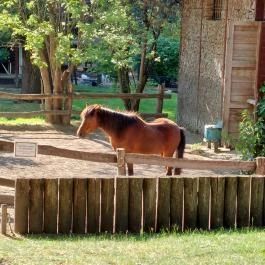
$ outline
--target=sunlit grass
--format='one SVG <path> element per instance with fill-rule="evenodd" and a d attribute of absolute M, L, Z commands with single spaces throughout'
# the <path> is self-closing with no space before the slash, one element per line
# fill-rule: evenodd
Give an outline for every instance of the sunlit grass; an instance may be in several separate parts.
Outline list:
<path fill-rule="evenodd" d="M 16 240 L 5 237 L 0 237 L 0 255 L 2 264 L 94 264 L 153 264 L 177 264 L 253 264 L 257 265 L 261 264 L 265 264 L 265 230 L 249 230 L 205 232 L 187 232 L 182 234 L 174 233 L 164 233 L 140 236 L 130 235 L 111 235 L 89 236 L 34 236 L 22 237 Z"/>
<path fill-rule="evenodd" d="M 36 117 L 32 118 L 0 118 L 0 124 L 5 125 L 44 125 L 46 124 L 44 118 L 42 117 Z"/>

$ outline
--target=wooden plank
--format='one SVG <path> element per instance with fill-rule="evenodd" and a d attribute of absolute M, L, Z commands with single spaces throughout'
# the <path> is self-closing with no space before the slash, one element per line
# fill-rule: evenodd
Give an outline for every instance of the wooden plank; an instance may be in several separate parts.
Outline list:
<path fill-rule="evenodd" d="M 54 147 L 55 146 L 43 145 L 38 145 L 38 154 L 55 156 L 68 158 L 75 159 L 84 160 L 94 162 L 111 163 L 115 163 L 117 162 L 117 158 L 115 154 L 108 153 L 110 154 L 105 153 L 89 152 L 80 151 Z"/>
<path fill-rule="evenodd" d="M 255 170 L 256 166 L 255 162 L 251 161 L 243 161 L 221 160 L 223 161 L 217 160 L 196 160 L 178 159 L 174 158 L 162 157 L 154 155 L 134 154 L 128 153 L 125 157 L 126 163 L 138 164 L 142 164 L 155 165 L 159 164 L 161 166 L 168 166 L 180 168 L 193 169 L 226 169 L 251 170 Z"/>
<path fill-rule="evenodd" d="M 30 179 L 30 190 L 29 194 L 30 199 L 29 208 L 29 233 L 42 233 L 43 231 L 43 202 L 44 193 L 43 195 L 44 189 L 44 183 L 43 179 Z"/>
<path fill-rule="evenodd" d="M 210 206 L 210 178 L 208 177 L 203 177 L 199 178 L 198 200 L 198 228 L 205 229 L 205 230 L 209 229 Z"/>
<path fill-rule="evenodd" d="M 195 177 L 189 177 L 191 178 L 184 177 L 184 229 L 195 229 L 197 226 L 197 187 L 198 179 Z"/>
<path fill-rule="evenodd" d="M 14 230 L 16 233 L 23 234 L 28 233 L 28 219 L 29 199 L 29 179 L 16 179 L 15 186 L 15 211 L 14 215 L 15 219 Z"/>
<path fill-rule="evenodd" d="M 14 150 L 14 143 L 9 141 L 4 140 L 0 140 L 0 150 L 6 152 L 10 153 L 11 151 L 13 154 Z M 3 179 L 2 180 L 3 182 Z"/>
<path fill-rule="evenodd" d="M 225 182 L 225 189 L 224 208 L 224 227 L 229 228 L 235 228 L 236 224 L 236 210 L 237 204 L 236 206 L 237 196 L 237 186 L 238 178 L 236 177 L 226 177 Z"/>
<path fill-rule="evenodd" d="M 184 194 L 184 179 L 175 177 L 171 179 L 171 187 L 170 196 L 171 194 L 170 203 L 170 218 L 171 228 L 172 230 L 181 231 L 183 230 L 183 214 Z"/>
<path fill-rule="evenodd" d="M 156 230 L 156 210 L 157 190 L 156 191 L 157 184 L 157 179 L 155 178 L 144 178 L 143 181 L 143 230 L 146 232 L 155 232 Z"/>
<path fill-rule="evenodd" d="M 171 186 L 170 188 L 171 180 L 171 179 L 167 177 L 168 178 L 159 178 L 158 181 L 158 188 L 157 217 L 157 231 L 163 230 L 168 231 L 170 227 L 170 198 L 171 198 L 170 194 Z"/>
<path fill-rule="evenodd" d="M 2 204 L 1 207 L 1 233 L 2 235 L 6 235 L 7 219 L 7 204 Z"/>
<path fill-rule="evenodd" d="M 100 198 L 101 182 L 100 178 L 90 178 L 92 179 L 88 179 L 88 193 L 87 200 L 88 198 L 87 205 L 87 233 L 99 233 L 100 231 Z"/>
<path fill-rule="evenodd" d="M 250 62 L 249 57 L 246 57 L 244 61 L 243 59 L 245 58 L 237 58 L 233 57 L 232 67 L 235 68 L 239 68 L 243 67 L 242 68 L 254 69 L 256 66 L 256 62 L 255 60 L 251 60 Z M 238 82 L 242 79 L 238 80 L 237 78 L 233 78 L 232 82 Z"/>
<path fill-rule="evenodd" d="M 256 76 L 256 72 L 255 70 L 247 69 L 241 68 L 243 69 L 235 69 L 235 67 L 232 71 L 231 77 L 231 81 L 234 82 L 251 82 L 255 81 Z"/>
<path fill-rule="evenodd" d="M 128 230 L 129 207 L 129 179 L 125 177 L 117 177 L 116 180 L 116 202 L 115 223 L 115 232 L 127 232 Z"/>
<path fill-rule="evenodd" d="M 78 179 L 74 179 L 73 188 L 73 233 L 85 234 L 86 230 L 86 213 L 87 193 L 87 179 L 84 179 L 80 178 Z"/>
<path fill-rule="evenodd" d="M 254 95 L 232 95 L 231 97 L 231 101 L 236 102 L 247 102 L 248 99 L 254 97 Z"/>
<path fill-rule="evenodd" d="M 129 181 L 129 231 L 135 233 L 140 233 L 142 228 L 142 206 L 143 200 L 142 202 L 143 190 L 143 179 L 141 178 L 130 178 Z"/>
<path fill-rule="evenodd" d="M 58 205 L 58 179 L 45 179 L 44 182 L 44 232 L 47 233 L 53 234 L 57 234 L 57 225 Z"/>
<path fill-rule="evenodd" d="M 255 83 L 254 81 L 250 82 L 234 82 L 236 83 L 232 82 L 231 85 L 232 89 L 231 92 L 233 92 L 233 93 L 241 91 L 245 93 L 250 93 L 250 90 L 252 94 L 251 88 L 252 89 L 254 87 Z"/>
<path fill-rule="evenodd" d="M 161 96 L 160 94 L 156 94 L 138 93 L 75 93 L 71 95 L 71 98 L 76 99 L 84 99 L 88 98 L 93 99 L 99 99 L 106 98 L 111 99 L 115 98 L 126 99 L 145 99 L 160 98 Z M 12 93 L 0 92 L 0 99 L 21 100 L 34 100 L 55 99 L 65 99 L 70 97 L 67 95 L 62 95 L 34 94 L 16 94 Z M 171 98 L 171 94 L 164 94 L 163 97 L 168 99 Z"/>
<path fill-rule="evenodd" d="M 251 178 L 249 177 L 239 177 L 238 180 L 237 202 L 237 226 L 238 228 L 243 227 L 247 227 L 249 226 L 250 216 L 250 188 Z"/>
<path fill-rule="evenodd" d="M 15 180 L 13 179 L 0 178 L 0 186 L 10 187 L 14 188 L 15 186 Z M 1 142 L 0 144 L 1 146 Z"/>
<path fill-rule="evenodd" d="M 249 109 L 250 107 L 248 103 L 236 102 L 230 102 L 229 105 L 230 108 L 235 109 Z"/>
<path fill-rule="evenodd" d="M 114 205 L 114 178 L 104 178 L 100 181 L 102 181 L 101 192 L 101 232 L 106 232 L 113 233 Z"/>
<path fill-rule="evenodd" d="M 14 196 L 12 195 L 0 195 L 0 204 L 14 205 Z"/>
<path fill-rule="evenodd" d="M 256 22 L 249 21 L 247 22 L 241 23 L 240 21 L 240 24 L 236 24 L 234 25 L 235 29 L 235 31 L 246 32 L 253 31 L 257 31 L 258 25 L 260 23 Z"/>
<path fill-rule="evenodd" d="M 219 228 L 223 226 L 224 208 L 224 204 L 225 184 L 225 178 L 221 176 L 217 176 L 219 177 L 215 177 L 211 178 L 211 221 L 210 225 L 211 229 L 214 229 Z"/>
<path fill-rule="evenodd" d="M 240 52 L 249 51 L 256 51 L 257 49 L 257 44 L 234 44 L 233 49 L 233 51 L 242 51 Z"/>
<path fill-rule="evenodd" d="M 246 87 L 242 88 L 243 87 L 239 88 L 236 88 L 232 86 L 231 96 L 235 95 L 244 96 L 244 95 L 249 97 L 250 98 L 254 98 L 253 91 L 254 83 L 248 83 Z M 235 83 L 241 85 L 245 83 Z"/>
<path fill-rule="evenodd" d="M 59 213 L 58 228 L 58 232 L 60 233 L 67 234 L 71 232 L 72 230 L 72 218 L 73 198 L 73 179 L 67 179 L 69 178 L 63 179 L 64 178 L 60 179 L 59 180 Z"/>
<path fill-rule="evenodd" d="M 251 182 L 252 180 L 251 187 L 251 199 L 250 218 L 250 223 L 252 226 L 259 227 L 263 226 L 263 210 L 264 190 L 264 176 L 259 176 L 255 177 L 252 177 Z"/>
<path fill-rule="evenodd" d="M 223 108 L 222 117 L 223 115 L 224 128 L 223 128 L 225 132 L 229 132 L 228 128 L 229 120 L 230 108 L 229 108 L 231 93 L 231 87 L 232 61 L 233 52 L 234 38 L 234 25 L 235 24 L 231 23 L 228 29 L 227 46 L 225 58 L 225 66 L 224 83 L 223 104 Z"/>

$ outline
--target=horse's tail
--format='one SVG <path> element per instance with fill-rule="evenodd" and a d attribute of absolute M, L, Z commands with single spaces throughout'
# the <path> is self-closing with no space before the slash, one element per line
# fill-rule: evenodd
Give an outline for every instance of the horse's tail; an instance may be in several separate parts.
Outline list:
<path fill-rule="evenodd" d="M 179 158 L 183 158 L 185 147 L 186 143 L 186 139 L 185 135 L 184 130 L 183 128 L 180 128 L 180 142 L 177 149 L 178 149 L 177 156 Z"/>
<path fill-rule="evenodd" d="M 182 128 L 180 128 L 180 141 L 177 149 L 176 156 L 178 158 L 183 158 L 184 154 L 184 153 L 186 142 L 185 130 Z M 180 175 L 181 171 L 181 168 L 175 168 L 175 170 L 174 174 L 176 175 Z"/>

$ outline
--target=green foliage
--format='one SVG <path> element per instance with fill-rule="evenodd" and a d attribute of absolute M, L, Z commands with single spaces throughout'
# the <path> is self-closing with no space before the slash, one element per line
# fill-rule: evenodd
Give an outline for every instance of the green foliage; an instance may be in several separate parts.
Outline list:
<path fill-rule="evenodd" d="M 153 75 L 160 76 L 164 76 L 170 79 L 176 79 L 178 71 L 179 64 L 179 60 L 180 42 L 178 39 L 174 39 L 162 36 L 158 41 L 157 48 L 157 54 L 158 56 L 155 62 L 153 70 Z"/>
<path fill-rule="evenodd" d="M 244 160 L 252 160 L 259 156 L 265 156 L 265 83 L 260 90 L 261 97 L 257 104 L 257 112 L 256 110 L 257 119 L 255 120 L 253 116 L 247 110 L 243 111 L 242 116 L 242 122 L 240 123 L 239 134 L 239 139 L 236 145 L 236 150 L 240 152 Z"/>

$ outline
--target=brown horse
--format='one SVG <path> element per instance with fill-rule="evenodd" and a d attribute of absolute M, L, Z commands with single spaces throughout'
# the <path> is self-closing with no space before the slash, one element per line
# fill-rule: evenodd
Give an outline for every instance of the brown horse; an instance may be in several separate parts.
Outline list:
<path fill-rule="evenodd" d="M 82 121 L 77 132 L 77 136 L 84 137 L 89 133 L 99 127 L 109 136 L 110 142 L 115 151 L 118 148 L 124 148 L 127 153 L 155 154 L 159 154 L 165 157 L 172 157 L 176 150 L 176 157 L 183 158 L 185 146 L 185 137 L 184 130 L 175 123 L 168 119 L 162 118 L 157 119 L 152 122 L 146 122 L 138 115 L 132 112 L 119 112 L 103 107 L 100 105 L 89 105 L 82 111 L 81 116 Z M 128 174 L 133 176 L 133 165 L 128 163 Z M 172 175 L 172 167 L 167 167 L 167 175 Z M 181 170 L 176 167 L 174 174 L 179 175 Z"/>

